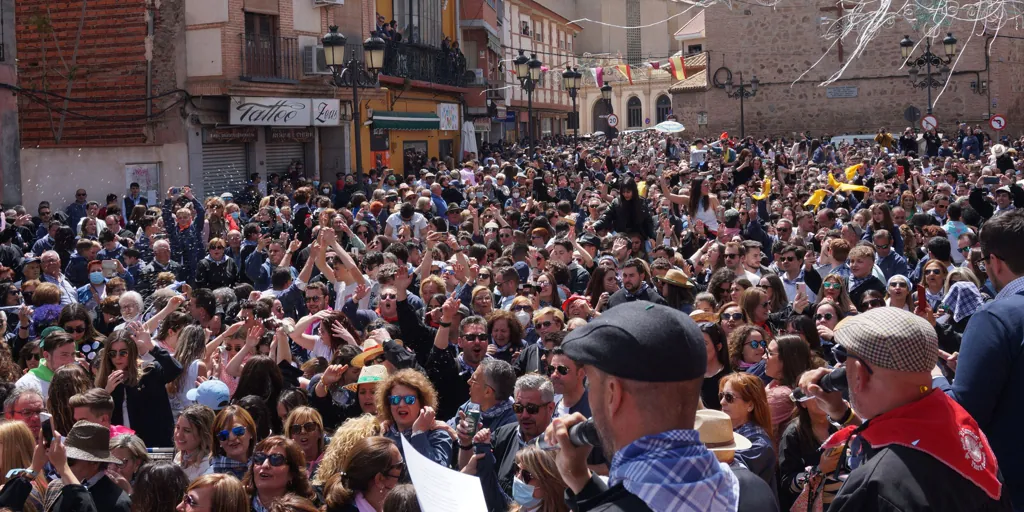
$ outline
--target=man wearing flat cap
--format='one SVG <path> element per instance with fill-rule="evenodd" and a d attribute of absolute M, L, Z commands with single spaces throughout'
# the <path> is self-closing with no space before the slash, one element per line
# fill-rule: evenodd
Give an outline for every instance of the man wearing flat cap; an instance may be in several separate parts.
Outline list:
<path fill-rule="evenodd" d="M 962 407 L 940 390 L 931 388 L 931 372 L 938 358 L 937 335 L 934 327 L 922 318 L 899 308 L 881 307 L 847 319 L 836 327 L 834 353 L 838 362 L 844 365 L 850 402 L 844 402 L 841 391 L 825 393 L 819 385 L 822 378 L 833 370 L 821 368 L 805 372 L 800 379 L 800 387 L 807 394 L 815 397 L 832 422 L 843 427 L 825 443 L 826 449 L 842 447 L 847 454 L 839 460 L 853 470 L 830 506 L 829 511 L 892 510 L 927 510 L 940 511 L 979 510 L 1012 510 L 1009 493 L 1003 485 L 995 456 L 977 423 Z"/>
<path fill-rule="evenodd" d="M 586 419 L 579 413 L 554 419 L 545 434 L 547 443 L 559 445 L 556 461 L 560 474 L 567 485 L 566 500 L 572 510 L 683 512 L 688 511 L 736 511 L 738 506 L 739 486 L 736 476 L 703 445 L 694 426 L 700 391 L 706 369 L 706 356 L 702 332 L 687 315 L 675 309 L 644 301 L 633 301 L 612 308 L 595 320 L 572 331 L 562 344 L 563 354 L 584 366 L 589 385 L 589 401 L 602 449 L 607 456 L 612 455 L 607 486 L 589 471 L 585 461 L 591 447 L 575 447 L 569 439 L 568 429 Z"/>

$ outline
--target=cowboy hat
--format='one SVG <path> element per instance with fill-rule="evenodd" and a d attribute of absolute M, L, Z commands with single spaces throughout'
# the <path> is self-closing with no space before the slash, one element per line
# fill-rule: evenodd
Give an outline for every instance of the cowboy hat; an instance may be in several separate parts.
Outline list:
<path fill-rule="evenodd" d="M 375 384 L 383 381 L 388 375 L 388 371 L 386 367 L 382 365 L 372 365 L 363 367 L 356 382 L 348 384 L 342 387 L 353 392 L 357 392 L 359 385 L 366 384 Z"/>
<path fill-rule="evenodd" d="M 721 411 L 709 409 L 702 409 L 697 411 L 694 429 L 697 430 L 701 441 L 709 451 L 713 452 L 720 461 L 732 459 L 734 452 L 751 448 L 752 444 L 747 438 L 733 431 L 732 422 L 728 414 Z"/>
<path fill-rule="evenodd" d="M 110 439 L 110 429 L 96 423 L 82 420 L 75 424 L 65 438 L 65 446 L 67 458 L 93 462 L 102 462 L 119 464 L 123 462 L 118 458 L 111 456 L 109 447 Z"/>
<path fill-rule="evenodd" d="M 994 144 L 990 150 L 992 155 L 997 158 L 1001 156 L 1007 152 L 1007 148 L 1001 144 Z"/>
<path fill-rule="evenodd" d="M 692 288 L 695 286 L 686 275 L 680 270 L 674 268 L 667 271 L 664 277 L 655 277 L 655 280 L 684 288 Z"/>
<path fill-rule="evenodd" d="M 354 357 L 351 361 L 351 365 L 358 368 L 363 368 L 366 360 L 372 360 L 383 354 L 383 346 L 378 341 L 371 339 L 367 339 L 362 345 L 362 352 Z"/>

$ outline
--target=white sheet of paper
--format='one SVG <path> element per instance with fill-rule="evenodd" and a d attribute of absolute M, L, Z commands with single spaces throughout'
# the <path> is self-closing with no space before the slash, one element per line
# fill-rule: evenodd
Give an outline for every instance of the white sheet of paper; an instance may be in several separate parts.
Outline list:
<path fill-rule="evenodd" d="M 480 481 L 476 476 L 467 475 L 436 464 L 418 452 L 403 435 L 402 437 L 403 451 L 408 471 L 415 489 L 418 501 L 423 512 L 486 512 L 487 508 Z"/>

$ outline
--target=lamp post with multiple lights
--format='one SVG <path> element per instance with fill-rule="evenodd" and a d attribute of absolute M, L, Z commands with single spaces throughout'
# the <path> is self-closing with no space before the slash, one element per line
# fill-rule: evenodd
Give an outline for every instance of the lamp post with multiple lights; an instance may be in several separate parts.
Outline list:
<path fill-rule="evenodd" d="M 516 75 L 520 82 L 522 89 L 526 92 L 528 100 L 528 140 L 530 149 L 530 153 L 529 157 L 532 159 L 535 148 L 535 140 L 533 132 L 532 96 L 537 84 L 541 77 L 541 73 L 542 63 L 536 58 L 536 54 L 531 54 L 530 58 L 525 57 L 524 50 L 520 49 L 519 55 L 514 61 L 516 71 Z"/>
<path fill-rule="evenodd" d="M 952 62 L 956 52 L 957 39 L 950 33 L 942 40 L 945 59 L 931 52 L 932 38 L 928 36 L 925 40 L 925 52 L 919 57 L 915 59 L 911 55 L 915 42 L 905 35 L 900 42 L 901 55 L 909 69 L 911 86 L 915 88 L 926 88 L 928 92 L 927 101 L 927 113 L 931 115 L 933 111 L 932 88 L 944 86 L 950 75 L 950 70 L 948 66 Z M 939 68 L 938 78 L 933 78 L 932 67 Z M 919 77 L 922 67 L 925 72 L 925 76 L 922 80 Z"/>

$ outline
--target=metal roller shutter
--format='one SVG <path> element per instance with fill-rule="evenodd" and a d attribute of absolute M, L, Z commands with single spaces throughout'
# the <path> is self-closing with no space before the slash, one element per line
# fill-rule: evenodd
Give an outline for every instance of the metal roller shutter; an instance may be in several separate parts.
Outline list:
<path fill-rule="evenodd" d="M 292 162 L 296 160 L 304 164 L 305 152 L 303 143 L 284 142 L 282 143 L 266 143 L 266 172 L 281 175 L 286 175 Z"/>
<path fill-rule="evenodd" d="M 203 196 L 208 197 L 227 192 L 234 194 L 240 193 L 247 182 L 248 167 L 247 162 L 247 149 L 246 144 L 203 144 Z"/>

